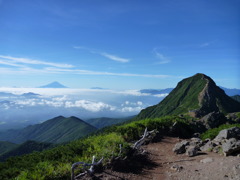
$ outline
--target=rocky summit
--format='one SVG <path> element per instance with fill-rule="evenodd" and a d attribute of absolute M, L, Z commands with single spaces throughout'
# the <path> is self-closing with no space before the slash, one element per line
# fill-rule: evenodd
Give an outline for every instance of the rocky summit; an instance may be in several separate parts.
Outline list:
<path fill-rule="evenodd" d="M 147 108 L 142 110 L 136 118 L 136 119 L 155 118 L 168 115 L 172 115 L 187 114 L 193 117 L 201 118 L 208 114 L 212 112 L 220 112 L 224 114 L 240 111 L 240 103 L 230 97 L 226 95 L 224 91 L 216 85 L 216 84 L 211 78 L 204 74 L 198 73 L 191 77 L 184 79 L 178 83 L 176 87 L 172 91 L 165 99 L 158 104 Z"/>

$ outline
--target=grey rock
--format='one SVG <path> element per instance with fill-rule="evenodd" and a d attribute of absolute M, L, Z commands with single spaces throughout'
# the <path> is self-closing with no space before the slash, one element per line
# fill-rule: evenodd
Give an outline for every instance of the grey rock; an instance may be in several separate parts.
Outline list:
<path fill-rule="evenodd" d="M 194 146 L 199 150 L 202 145 L 203 145 L 203 141 L 199 138 L 191 138 L 190 144 L 188 145 L 193 146 Z"/>
<path fill-rule="evenodd" d="M 175 145 L 173 149 L 173 153 L 174 152 L 177 154 L 182 154 L 186 152 L 186 146 L 190 145 L 189 144 L 189 142 L 185 140 L 176 144 Z"/>
<path fill-rule="evenodd" d="M 197 146 L 189 146 L 186 151 L 186 155 L 188 155 L 190 157 L 196 156 L 198 154 L 198 150 Z"/>
<path fill-rule="evenodd" d="M 221 150 L 221 146 L 217 146 L 213 148 L 212 151 L 212 152 L 219 153 Z"/>
<path fill-rule="evenodd" d="M 206 158 L 199 161 L 202 163 L 208 163 L 213 162 L 213 158 L 207 157 L 209 158 Z"/>
<path fill-rule="evenodd" d="M 170 169 L 176 171 L 180 172 L 183 168 L 183 167 L 176 164 L 173 165 L 173 167 L 172 165 Z"/>
<path fill-rule="evenodd" d="M 210 141 L 209 140 L 206 144 L 201 147 L 200 148 L 201 151 L 206 152 L 212 151 L 214 148 L 215 147 L 217 146 L 214 142 Z"/>
<path fill-rule="evenodd" d="M 198 121 L 202 122 L 206 129 L 209 129 L 217 127 L 222 124 L 226 123 L 227 120 L 225 116 L 223 116 L 225 115 L 219 112 L 212 112 L 206 115 Z"/>
<path fill-rule="evenodd" d="M 225 129 L 219 132 L 219 134 L 215 137 L 214 141 L 219 142 L 220 142 L 225 139 L 236 138 L 236 139 L 240 139 L 240 128 L 236 127 L 231 127 L 233 128 Z"/>
<path fill-rule="evenodd" d="M 226 142 L 222 144 L 222 149 L 225 156 L 226 156 L 236 153 L 240 152 L 240 140 L 234 139 L 236 138 L 233 138 L 226 140 Z"/>
<path fill-rule="evenodd" d="M 194 133 L 193 136 L 193 138 L 200 138 L 200 135 L 202 134 L 198 133 Z"/>
<path fill-rule="evenodd" d="M 234 123 L 240 123 L 240 119 L 237 115 L 237 113 L 230 113 L 226 116 L 228 120 L 228 121 L 232 121 Z"/>

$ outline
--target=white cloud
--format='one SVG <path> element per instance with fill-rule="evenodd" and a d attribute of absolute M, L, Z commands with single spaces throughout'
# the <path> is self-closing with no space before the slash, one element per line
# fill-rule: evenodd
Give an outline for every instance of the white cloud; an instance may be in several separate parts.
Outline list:
<path fill-rule="evenodd" d="M 119 62 L 126 63 L 130 61 L 129 59 L 118 57 L 118 56 L 106 53 L 101 53 L 99 54 L 111 60 Z"/>
<path fill-rule="evenodd" d="M 114 76 L 118 76 L 135 77 L 140 77 L 157 78 L 166 78 L 171 77 L 170 75 L 150 74 L 142 74 L 126 73 L 117 73 L 109 72 L 93 71 L 89 70 L 73 69 L 65 69 L 50 67 L 46 68 L 45 67 L 46 74 L 49 70 L 49 72 L 54 73 L 72 73 L 77 74 L 94 75 L 99 75 Z"/>
<path fill-rule="evenodd" d="M 129 59 L 120 57 L 115 55 L 104 52 L 100 52 L 99 50 L 95 50 L 81 46 L 75 46 L 72 48 L 78 49 L 82 49 L 94 54 L 98 54 L 111 60 L 123 63 L 126 63 L 130 61 Z"/>
<path fill-rule="evenodd" d="M 0 60 L 0 64 L 11 66 L 18 67 L 25 67 L 25 66 L 18 64 L 14 63 L 4 60 Z"/>
<path fill-rule="evenodd" d="M 156 97 L 164 97 L 168 96 L 168 93 L 163 93 L 165 94 L 159 94 L 153 95 Z"/>
<path fill-rule="evenodd" d="M 6 124 L 6 122 L 2 121 L 0 121 L 0 125 Z"/>
<path fill-rule="evenodd" d="M 172 61 L 167 57 L 161 53 L 158 52 L 158 48 L 154 48 L 153 51 L 154 54 L 156 58 L 160 60 L 157 64 L 166 64 Z"/>
<path fill-rule="evenodd" d="M 93 112 L 97 112 L 105 110 L 109 110 L 112 111 L 116 109 L 116 107 L 110 105 L 102 102 L 94 102 L 86 100 L 80 100 L 73 102 L 69 101 L 65 102 L 65 107 L 68 108 L 74 108 L 72 107 L 82 108 L 89 111 Z"/>
<path fill-rule="evenodd" d="M 142 110 L 144 108 L 140 107 L 124 107 L 120 110 L 123 112 L 138 112 Z"/>
<path fill-rule="evenodd" d="M 139 102 L 138 100 L 137 105 L 141 105 L 140 106 L 144 104 L 140 101 Z"/>
<path fill-rule="evenodd" d="M 9 56 L 0 55 L 0 58 L 4 59 L 9 61 L 9 60 L 15 63 L 28 64 L 40 65 L 44 65 L 56 67 L 63 68 L 71 68 L 75 66 L 68 64 L 55 63 L 43 61 L 31 59 L 26 58 L 22 58 Z M 5 63 L 7 63 L 6 60 Z M 16 67 L 16 64 L 15 65 Z"/>

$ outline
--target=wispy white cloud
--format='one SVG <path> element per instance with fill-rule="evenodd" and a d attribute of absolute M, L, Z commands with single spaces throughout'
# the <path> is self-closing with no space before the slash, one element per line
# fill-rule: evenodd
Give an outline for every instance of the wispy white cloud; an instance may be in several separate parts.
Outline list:
<path fill-rule="evenodd" d="M 210 43 L 209 42 L 205 42 L 205 43 L 200 44 L 200 47 L 206 47 L 210 45 Z"/>
<path fill-rule="evenodd" d="M 9 68 L 0 67 L 0 74 L 16 74 L 14 75 L 21 74 L 75 74 L 92 75 L 111 76 L 133 77 L 155 78 L 167 78 L 174 77 L 169 75 L 155 74 L 144 74 L 126 73 L 119 73 L 111 72 L 97 71 L 78 69 L 68 69 L 64 68 L 48 67 L 40 69 L 27 67 Z"/>
<path fill-rule="evenodd" d="M 126 63 L 130 61 L 129 59 L 118 57 L 118 56 L 106 53 L 101 53 L 99 54 L 111 60 L 119 62 Z"/>
<path fill-rule="evenodd" d="M 172 76 L 160 74 L 147 74 L 125 73 L 121 73 L 102 71 L 94 71 L 90 70 L 78 69 L 72 65 L 68 64 L 53 63 L 44 61 L 35 60 L 24 58 L 19 58 L 10 56 L 6 56 L 0 55 L 0 63 L 11 67 L 0 67 L 0 74 L 13 74 L 17 75 L 26 74 L 77 74 L 92 75 L 113 76 L 132 77 L 136 77 L 157 78 L 167 78 L 172 77 Z M 129 60 L 105 53 L 99 53 L 103 56 L 105 56 L 113 60 L 121 62 L 126 62 Z M 31 66 L 32 64 L 37 65 L 46 65 L 44 66 Z M 82 48 L 80 47 L 74 47 L 77 48 Z"/>
<path fill-rule="evenodd" d="M 46 72 L 51 71 L 49 72 L 54 72 L 58 73 L 65 72 L 77 74 L 81 74 L 94 75 L 99 75 L 114 76 L 118 76 L 135 77 L 141 77 L 158 78 L 167 78 L 172 77 L 168 75 L 152 74 L 142 74 L 126 73 L 120 73 L 108 72 L 94 71 L 88 70 L 72 69 L 65 69 L 57 68 L 47 67 L 49 68 L 45 68 Z"/>
<path fill-rule="evenodd" d="M 204 48 L 212 45 L 216 43 L 216 40 L 212 40 L 212 41 L 205 42 L 200 44 L 199 46 L 200 48 Z"/>
<path fill-rule="evenodd" d="M 10 63 L 14 63 L 16 64 L 11 64 L 16 66 L 17 65 L 16 63 L 26 64 L 39 65 L 44 65 L 56 67 L 63 68 L 70 68 L 74 67 L 73 65 L 69 64 L 54 63 L 50 62 L 43 61 L 26 58 L 22 58 L 9 56 L 0 55 L 0 58 L 5 59 L 1 61 L 3 62 L 8 63 L 10 64 L 7 65 L 11 65 Z M 8 61 L 10 60 L 11 62 Z"/>
<path fill-rule="evenodd" d="M 156 58 L 160 60 L 160 61 L 157 62 L 157 64 L 166 64 L 172 61 L 167 57 L 161 53 L 159 51 L 158 53 L 158 48 L 154 48 L 152 52 L 153 52 Z"/>
<path fill-rule="evenodd" d="M 119 56 L 104 52 L 102 52 L 98 50 L 91 49 L 86 47 L 80 46 L 75 46 L 72 48 L 86 50 L 90 52 L 91 53 L 100 55 L 104 57 L 113 61 L 121 62 L 122 63 L 126 63 L 130 61 L 130 59 L 119 57 Z"/>
<path fill-rule="evenodd" d="M 5 65 L 17 67 L 24 67 L 26 66 L 22 65 L 16 63 L 10 62 L 9 61 L 0 59 L 0 64 Z"/>

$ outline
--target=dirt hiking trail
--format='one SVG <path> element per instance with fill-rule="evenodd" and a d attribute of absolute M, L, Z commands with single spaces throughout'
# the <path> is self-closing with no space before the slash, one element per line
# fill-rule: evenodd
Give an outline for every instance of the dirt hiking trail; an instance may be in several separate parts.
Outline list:
<path fill-rule="evenodd" d="M 181 139 L 170 137 L 165 137 L 159 142 L 155 143 L 151 143 L 142 147 L 148 155 L 148 160 L 135 159 L 134 164 L 135 172 L 130 167 L 129 172 L 122 172 L 109 170 L 104 170 L 104 172 L 100 174 L 96 174 L 92 179 L 113 180 L 240 180 L 240 157 L 235 156 L 231 156 L 225 157 L 219 154 L 211 152 L 205 153 L 200 153 L 198 156 L 190 157 L 184 154 L 176 155 L 172 150 L 175 144 L 181 141 Z M 127 170 L 128 166 L 124 168 Z"/>

